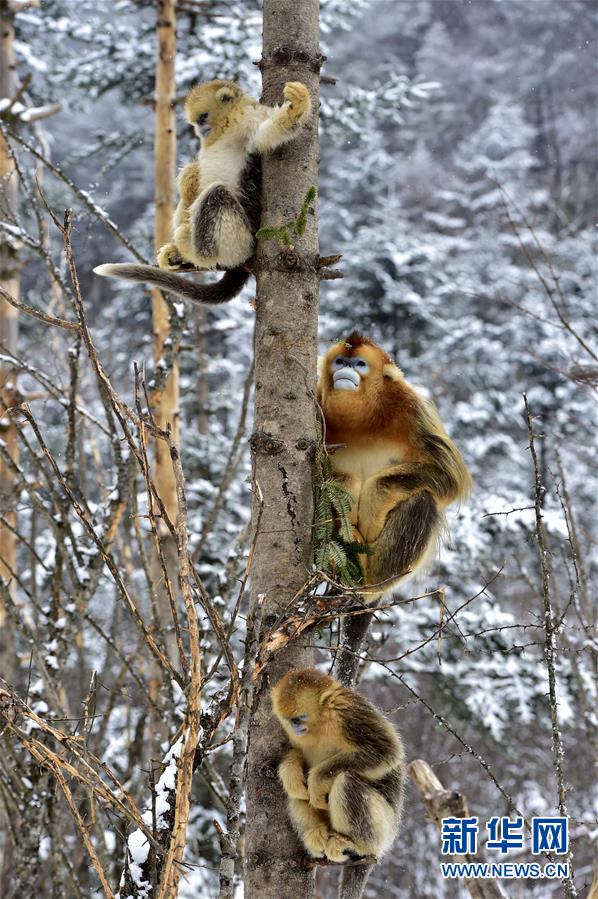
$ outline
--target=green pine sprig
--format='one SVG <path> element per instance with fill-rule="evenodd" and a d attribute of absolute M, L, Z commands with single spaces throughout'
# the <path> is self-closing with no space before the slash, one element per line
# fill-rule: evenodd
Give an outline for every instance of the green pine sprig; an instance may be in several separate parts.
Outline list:
<path fill-rule="evenodd" d="M 311 186 L 307 192 L 301 208 L 296 218 L 278 227 L 262 227 L 256 233 L 257 239 L 270 240 L 277 240 L 282 243 L 284 247 L 289 247 L 293 245 L 293 236 L 303 236 L 306 228 L 309 209 L 315 200 L 317 195 L 316 186 Z"/>
<path fill-rule="evenodd" d="M 359 556 L 371 552 L 368 546 L 353 539 L 353 527 L 349 517 L 355 499 L 334 476 L 330 456 L 322 449 L 318 454 L 316 470 L 316 496 L 314 534 L 316 568 L 334 579 L 348 586 L 353 586 L 364 582 L 364 571 Z"/>

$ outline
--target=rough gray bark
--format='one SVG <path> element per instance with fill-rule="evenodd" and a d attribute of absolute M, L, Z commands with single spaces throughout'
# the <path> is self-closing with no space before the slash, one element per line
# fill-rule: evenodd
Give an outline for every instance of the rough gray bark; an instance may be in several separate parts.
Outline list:
<path fill-rule="evenodd" d="M 344 686 L 351 689 L 355 687 L 359 670 L 360 654 L 363 648 L 373 616 L 373 611 L 369 611 L 361 615 L 352 615 L 344 618 L 341 627 L 342 636 L 338 654 L 335 662 L 333 674 Z"/>
<path fill-rule="evenodd" d="M 284 248 L 276 241 L 261 241 L 257 254 L 257 310 L 255 352 L 255 421 L 251 440 L 255 481 L 263 497 L 263 509 L 252 569 L 251 602 L 254 607 L 260 594 L 264 595 L 263 629 L 269 627 L 280 610 L 305 583 L 312 560 L 312 530 L 313 508 L 312 470 L 317 430 L 315 395 L 317 343 L 317 312 L 319 287 L 317 218 L 310 214 L 304 236 L 291 248 Z M 256 688 L 249 738 L 245 854 L 245 894 L 248 899 L 298 899 L 313 895 L 313 869 L 290 826 L 284 796 L 275 771 L 284 747 L 283 735 L 271 712 L 269 689 L 287 669 L 313 665 L 313 652 L 303 645 L 293 643 L 275 656 L 265 669 Z M 265 0 L 262 67 L 264 103 L 280 102 L 285 81 L 301 81 L 309 87 L 314 109 L 309 123 L 293 141 L 263 159 L 262 226 L 277 226 L 297 216 L 309 187 L 317 183 L 318 154 L 317 119 L 320 57 L 319 53 L 319 0 Z M 254 524 L 260 509 L 256 500 Z"/>

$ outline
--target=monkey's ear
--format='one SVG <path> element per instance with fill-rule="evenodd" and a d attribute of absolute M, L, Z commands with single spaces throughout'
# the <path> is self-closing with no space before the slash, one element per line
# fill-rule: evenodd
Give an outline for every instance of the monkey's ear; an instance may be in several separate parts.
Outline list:
<path fill-rule="evenodd" d="M 230 102 L 235 99 L 237 95 L 237 91 L 230 87 L 222 87 L 217 91 L 216 95 L 216 99 L 224 103 Z"/>
<path fill-rule="evenodd" d="M 336 687 L 333 686 L 324 691 L 320 695 L 319 701 L 322 706 L 326 701 L 335 691 Z"/>
<path fill-rule="evenodd" d="M 388 378 L 394 381 L 399 381 L 403 379 L 403 375 L 401 371 L 396 364 L 392 363 L 388 363 L 383 366 L 383 376 Z"/>

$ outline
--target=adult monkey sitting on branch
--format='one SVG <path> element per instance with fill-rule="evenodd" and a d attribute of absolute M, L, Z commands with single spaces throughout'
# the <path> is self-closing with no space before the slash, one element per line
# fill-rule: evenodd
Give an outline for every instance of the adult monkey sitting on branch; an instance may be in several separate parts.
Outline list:
<path fill-rule="evenodd" d="M 365 586 L 361 596 L 364 603 L 370 604 L 387 597 L 425 565 L 435 550 L 444 526 L 443 510 L 453 502 L 464 500 L 470 492 L 471 478 L 459 451 L 444 429 L 435 406 L 419 394 L 405 379 L 401 371 L 384 350 L 364 336 L 354 333 L 334 345 L 320 362 L 318 397 L 325 418 L 327 446 L 334 447 L 331 458 L 334 475 L 354 498 L 351 516 L 355 542 L 368 545 L 371 554 L 362 556 Z M 349 652 L 341 652 L 337 667 L 338 678 L 347 686 L 353 681 L 357 666 L 357 654 L 372 615 L 351 616 L 345 620 L 343 645 Z"/>

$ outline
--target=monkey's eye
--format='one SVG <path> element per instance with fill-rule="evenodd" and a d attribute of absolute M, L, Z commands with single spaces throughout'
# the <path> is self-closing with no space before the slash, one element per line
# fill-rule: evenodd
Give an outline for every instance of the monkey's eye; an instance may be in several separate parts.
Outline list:
<path fill-rule="evenodd" d="M 204 112 L 199 115 L 197 120 L 197 124 L 201 126 L 202 125 L 206 122 L 208 117 L 208 113 Z"/>
<path fill-rule="evenodd" d="M 307 720 L 308 716 L 306 715 L 302 715 L 300 716 L 294 717 L 290 719 L 291 724 L 297 726 L 301 724 Z"/>
<path fill-rule="evenodd" d="M 337 368 L 345 367 L 346 363 L 345 357 L 341 356 L 337 356 L 333 361 L 333 366 Z"/>
<path fill-rule="evenodd" d="M 354 364 L 356 368 L 365 369 L 369 366 L 367 364 L 364 360 L 360 359 L 356 359 L 354 363 Z"/>

